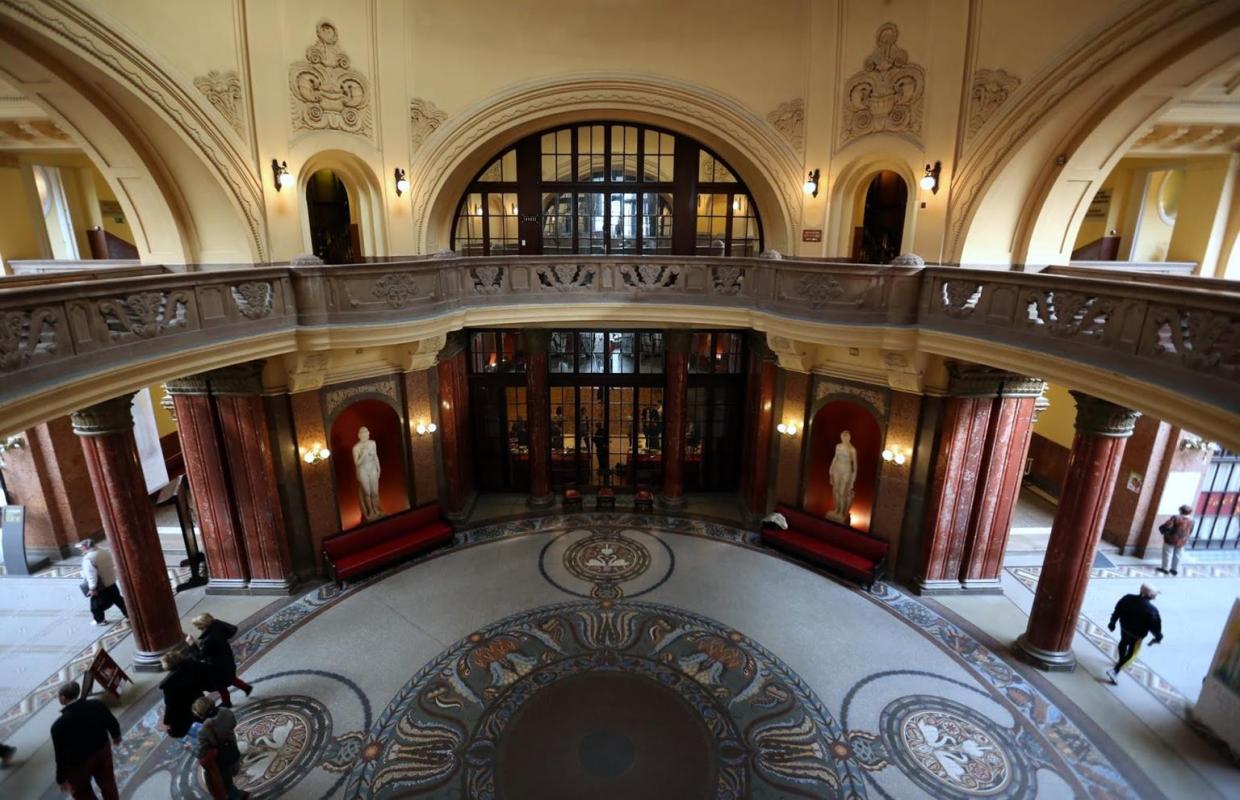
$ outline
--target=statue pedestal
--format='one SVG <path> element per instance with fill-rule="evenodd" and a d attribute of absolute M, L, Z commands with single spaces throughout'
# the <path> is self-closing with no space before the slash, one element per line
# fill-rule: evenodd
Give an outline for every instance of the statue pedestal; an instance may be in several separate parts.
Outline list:
<path fill-rule="evenodd" d="M 825 514 L 826 519 L 837 522 L 846 526 L 850 525 L 851 516 L 850 512 L 839 513 L 835 511 L 830 511 Z"/>

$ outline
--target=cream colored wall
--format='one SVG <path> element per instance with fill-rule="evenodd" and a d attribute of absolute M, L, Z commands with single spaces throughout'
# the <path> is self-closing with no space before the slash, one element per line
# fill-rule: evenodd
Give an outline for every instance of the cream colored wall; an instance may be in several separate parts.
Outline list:
<path fill-rule="evenodd" d="M 33 218 L 21 169 L 14 160 L 11 166 L 0 166 L 0 255 L 5 261 L 41 258 L 41 253 L 36 225 L 42 221 Z"/>
<path fill-rule="evenodd" d="M 1034 427 L 1034 432 L 1066 448 L 1071 447 L 1075 433 L 1074 429 L 1076 414 L 1075 402 L 1066 387 L 1060 384 L 1048 383 L 1045 395 L 1051 404 L 1042 411 Z"/>
<path fill-rule="evenodd" d="M 1146 174 L 1144 182 L 1144 187 L 1137 213 L 1137 221 L 1131 253 L 1130 260 L 1140 262 L 1168 261 L 1168 249 L 1176 223 L 1163 221 L 1159 212 L 1159 204 L 1164 182 L 1173 174 L 1173 170 L 1159 170 Z"/>

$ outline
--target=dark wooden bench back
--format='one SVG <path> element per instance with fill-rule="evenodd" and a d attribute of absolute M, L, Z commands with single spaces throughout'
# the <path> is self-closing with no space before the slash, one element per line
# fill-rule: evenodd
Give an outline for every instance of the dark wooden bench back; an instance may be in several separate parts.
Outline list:
<path fill-rule="evenodd" d="M 353 530 L 331 536 L 323 540 L 323 549 L 329 558 L 335 560 L 354 553 L 360 552 L 425 526 L 439 519 L 439 505 L 437 500 L 427 504 L 377 520 Z"/>
<path fill-rule="evenodd" d="M 887 556 L 888 544 L 881 540 L 838 524 L 780 504 L 776 506 L 775 511 L 784 515 L 788 522 L 789 529 L 794 529 L 822 540 L 827 543 L 877 562 Z"/>

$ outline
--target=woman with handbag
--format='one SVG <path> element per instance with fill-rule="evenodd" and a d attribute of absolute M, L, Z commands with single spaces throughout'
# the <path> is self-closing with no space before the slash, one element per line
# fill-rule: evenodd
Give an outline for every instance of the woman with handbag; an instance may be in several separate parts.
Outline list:
<path fill-rule="evenodd" d="M 200 632 L 198 640 L 188 635 L 186 639 L 192 655 L 203 665 L 209 689 L 219 693 L 222 705 L 227 708 L 232 706 L 229 687 L 241 688 L 248 698 L 254 687 L 238 678 L 235 658 L 229 641 L 237 632 L 236 626 L 214 618 L 211 614 L 203 613 L 193 618 L 192 623 Z"/>
<path fill-rule="evenodd" d="M 1171 517 L 1158 528 L 1164 539 L 1162 558 L 1162 566 L 1156 570 L 1164 574 L 1178 575 L 1178 569 L 1182 552 L 1192 533 L 1193 523 L 1191 516 L 1192 508 L 1186 504 L 1179 507 L 1179 514 Z"/>
<path fill-rule="evenodd" d="M 236 735 L 236 720 L 231 710 L 225 707 L 217 707 L 208 697 L 202 697 L 195 701 L 192 708 L 194 716 L 202 723 L 194 747 L 194 754 L 204 772 L 204 781 L 213 800 L 244 800 L 249 794 L 236 787 L 234 780 L 239 773 L 242 759 Z"/>

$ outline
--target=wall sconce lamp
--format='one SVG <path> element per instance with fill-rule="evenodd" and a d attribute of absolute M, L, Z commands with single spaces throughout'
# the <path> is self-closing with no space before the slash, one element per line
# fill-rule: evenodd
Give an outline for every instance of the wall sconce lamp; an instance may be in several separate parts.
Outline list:
<path fill-rule="evenodd" d="M 417 435 L 422 436 L 429 433 L 432 434 L 437 430 L 437 425 L 432 422 L 426 423 L 428 422 L 419 421 L 415 427 Z"/>
<path fill-rule="evenodd" d="M 937 194 L 941 169 L 941 161 L 936 161 L 933 165 L 927 164 L 923 175 L 920 179 L 919 184 L 920 188 L 931 192 Z"/>
<path fill-rule="evenodd" d="M 804 192 L 816 198 L 818 195 L 819 189 L 820 173 L 819 169 L 814 169 L 808 173 L 807 179 L 803 185 Z"/>
<path fill-rule="evenodd" d="M 902 465 L 906 463 L 907 459 L 907 453 L 901 448 L 897 446 L 888 449 L 884 449 L 881 454 L 882 459 L 887 462 L 893 462 L 897 465 Z"/>
<path fill-rule="evenodd" d="M 777 431 L 781 434 L 790 437 L 796 436 L 799 431 L 798 426 L 794 423 L 781 423 L 777 425 Z"/>
<path fill-rule="evenodd" d="M 274 158 L 272 159 L 273 181 L 276 190 L 279 191 L 284 187 L 292 185 L 294 179 L 287 167 L 287 161 L 281 162 Z"/>
<path fill-rule="evenodd" d="M 404 168 L 396 167 L 394 173 L 395 189 L 397 196 L 402 196 L 405 192 L 409 191 L 410 183 L 406 176 Z"/>
<path fill-rule="evenodd" d="M 304 450 L 302 458 L 308 464 L 314 464 L 326 460 L 331 454 L 328 448 L 319 443 L 315 443 L 309 448 Z"/>
<path fill-rule="evenodd" d="M 27 443 L 24 437 L 20 434 L 9 436 L 0 441 L 0 467 L 6 466 L 2 455 L 10 451 L 21 450 L 27 448 Z"/>
<path fill-rule="evenodd" d="M 1203 451 L 1207 455 L 1211 454 L 1219 446 L 1214 442 L 1192 435 L 1185 435 L 1185 438 L 1180 441 L 1179 445 L 1179 449 L 1186 451 Z M 0 444 L 0 452 L 5 448 Z"/>

